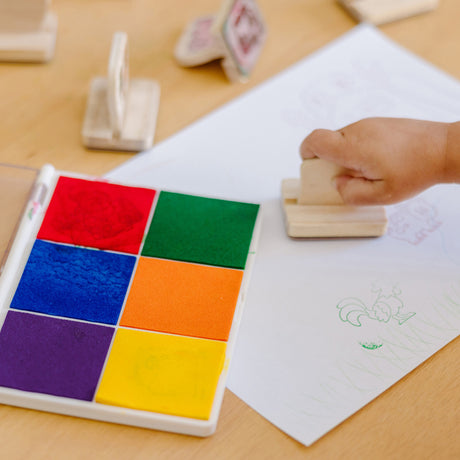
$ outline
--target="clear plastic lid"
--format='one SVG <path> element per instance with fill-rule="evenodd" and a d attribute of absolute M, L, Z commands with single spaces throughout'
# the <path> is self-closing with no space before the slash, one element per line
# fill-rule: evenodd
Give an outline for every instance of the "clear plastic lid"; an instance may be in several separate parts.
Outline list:
<path fill-rule="evenodd" d="M 25 210 L 35 182 L 39 173 L 38 169 L 16 166 L 8 164 L 0 163 L 0 210 L 1 214 L 0 221 L 0 274 L 2 271 L 5 263 L 13 240 L 21 218 Z"/>

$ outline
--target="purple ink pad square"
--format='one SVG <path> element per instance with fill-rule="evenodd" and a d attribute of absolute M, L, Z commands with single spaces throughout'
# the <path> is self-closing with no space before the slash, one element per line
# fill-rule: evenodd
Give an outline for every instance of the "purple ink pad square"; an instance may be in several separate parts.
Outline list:
<path fill-rule="evenodd" d="M 76 247 L 36 240 L 10 306 L 15 309 L 38 312 L 51 315 L 115 325 L 121 310 L 129 284 L 136 259 L 134 256 Z"/>
<path fill-rule="evenodd" d="M 9 310 L 0 333 L 0 385 L 9 388 L 89 401 L 93 398 L 115 328 L 100 325 L 60 319 Z"/>

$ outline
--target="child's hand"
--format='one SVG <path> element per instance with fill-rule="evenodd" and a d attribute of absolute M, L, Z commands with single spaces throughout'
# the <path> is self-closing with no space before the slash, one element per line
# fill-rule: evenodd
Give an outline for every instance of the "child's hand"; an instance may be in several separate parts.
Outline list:
<path fill-rule="evenodd" d="M 453 124 L 407 119 L 385 118 L 369 118 L 357 122 L 337 131 L 319 129 L 312 132 L 303 142 L 300 148 L 302 159 L 318 157 L 334 162 L 346 168 L 346 174 L 335 177 L 335 184 L 345 203 L 355 205 L 390 204 L 408 198 L 437 183 L 458 180 L 458 176 L 449 174 L 448 145 L 449 130 L 455 125 L 457 141 L 459 129 L 458 124 Z"/>

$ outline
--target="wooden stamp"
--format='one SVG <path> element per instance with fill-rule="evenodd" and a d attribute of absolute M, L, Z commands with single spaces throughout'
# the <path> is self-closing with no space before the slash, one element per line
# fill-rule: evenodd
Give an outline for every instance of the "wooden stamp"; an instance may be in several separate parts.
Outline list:
<path fill-rule="evenodd" d="M 438 6 L 438 0 L 337 0 L 355 19 L 361 22 L 368 22 L 377 25 L 383 24 L 414 15 L 430 11 L 434 9 Z"/>
<path fill-rule="evenodd" d="M 342 172 L 342 168 L 333 163 L 317 158 L 302 161 L 301 170 L 301 178 L 288 179 L 282 180 L 282 197 L 285 216 L 287 234 L 292 237 L 373 237 L 383 235 L 386 230 L 387 220 L 384 206 L 349 206 L 344 204 L 340 195 L 331 182 L 333 178 Z"/>
<path fill-rule="evenodd" d="M 140 151 L 150 148 L 153 143 L 159 106 L 160 90 L 158 82 L 148 79 L 129 79 L 128 54 L 128 43 L 127 34 L 123 32 L 116 32 L 113 37 L 109 61 L 107 77 L 97 77 L 92 80 L 90 90 L 82 132 L 83 144 L 90 148 L 111 150 Z"/>
<path fill-rule="evenodd" d="M 205 16 L 197 18 L 187 26 L 177 44 L 175 51 L 175 58 L 183 67 L 191 67 L 204 64 L 216 60 L 221 60 L 222 67 L 230 81 L 243 81 L 247 80 L 262 50 L 266 37 L 266 27 L 259 9 L 255 0 L 225 0 L 217 16 Z"/>
<path fill-rule="evenodd" d="M 50 5 L 50 0 L 0 0 L 0 61 L 48 62 L 54 54 L 57 31 L 57 16 L 49 9 Z"/>

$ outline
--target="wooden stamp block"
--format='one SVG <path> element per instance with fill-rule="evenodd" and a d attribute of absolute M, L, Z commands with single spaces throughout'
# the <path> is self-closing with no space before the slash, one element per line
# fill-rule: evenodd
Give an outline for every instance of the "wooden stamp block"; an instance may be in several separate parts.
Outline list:
<path fill-rule="evenodd" d="M 305 205 L 342 205 L 343 201 L 339 193 L 331 183 L 332 178 L 336 176 L 341 172 L 342 168 L 333 163 L 315 158 L 302 162 L 300 172 L 301 177 L 298 197 L 297 198 L 298 204 Z"/>
<path fill-rule="evenodd" d="M 177 44 L 175 51 L 175 58 L 183 67 L 191 67 L 204 64 L 214 60 L 221 60 L 222 67 L 230 81 L 245 81 L 249 76 L 262 50 L 266 37 L 266 28 L 261 13 L 254 0 L 225 0 L 217 16 L 206 16 L 195 19 L 186 27 Z"/>
<path fill-rule="evenodd" d="M 316 158 L 303 161 L 301 168 L 301 178 L 285 179 L 282 183 L 282 197 L 285 216 L 287 234 L 292 237 L 373 237 L 383 235 L 386 230 L 387 220 L 384 206 L 349 206 L 344 204 L 340 195 L 332 184 L 332 179 L 341 172 L 341 168 L 334 164 L 321 159 Z"/>
<path fill-rule="evenodd" d="M 153 143 L 159 106 L 160 88 L 156 81 L 148 79 L 130 79 L 128 64 L 128 46 L 127 35 L 121 31 L 114 34 L 109 61 L 107 77 L 97 77 L 92 79 L 82 131 L 83 144 L 90 148 L 111 150 L 140 151 L 151 147 Z"/>
<path fill-rule="evenodd" d="M 50 0 L 0 0 L 0 61 L 46 62 L 50 60 L 54 54 L 57 31 L 57 16 L 49 10 Z"/>
<path fill-rule="evenodd" d="M 180 64 L 185 67 L 191 67 L 222 58 L 222 49 L 221 44 L 212 31 L 213 25 L 215 21 L 215 16 L 209 15 L 195 19 L 187 25 L 176 46 L 175 53 L 175 57 Z"/>
<path fill-rule="evenodd" d="M 376 25 L 382 24 L 433 10 L 438 6 L 438 0 L 337 0 L 356 20 L 372 23 Z"/>

